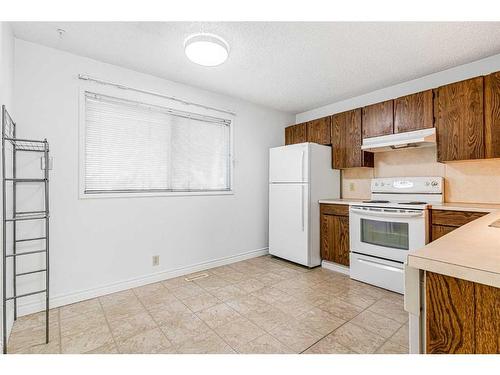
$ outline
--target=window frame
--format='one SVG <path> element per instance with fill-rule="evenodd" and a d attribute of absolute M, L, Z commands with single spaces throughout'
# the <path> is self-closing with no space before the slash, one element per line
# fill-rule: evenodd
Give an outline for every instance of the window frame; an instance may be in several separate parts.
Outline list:
<path fill-rule="evenodd" d="M 96 83 L 88 83 L 78 87 L 79 112 L 78 117 L 78 135 L 79 139 L 78 144 L 78 195 L 79 199 L 133 198 L 146 197 L 171 197 L 194 196 L 222 196 L 235 194 L 234 181 L 234 116 L 227 114 L 220 116 L 220 113 L 215 111 L 197 107 L 196 111 L 192 111 L 191 107 L 180 103 L 168 102 L 163 98 L 157 98 L 151 95 L 104 86 Z M 85 193 L 85 180 L 86 116 L 86 104 L 85 93 L 90 92 L 95 94 L 114 97 L 120 99 L 139 102 L 148 105 L 159 106 L 181 111 L 188 111 L 198 115 L 203 115 L 222 118 L 226 120 L 230 121 L 229 128 L 229 190 L 199 191 L 146 191 L 120 192 L 114 191 L 110 192 L 90 193 Z"/>

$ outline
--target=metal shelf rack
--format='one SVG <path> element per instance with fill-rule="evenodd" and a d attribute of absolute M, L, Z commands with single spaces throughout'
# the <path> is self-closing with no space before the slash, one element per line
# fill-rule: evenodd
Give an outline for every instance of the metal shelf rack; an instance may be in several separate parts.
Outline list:
<path fill-rule="evenodd" d="M 46 139 L 40 140 L 16 139 L 16 125 L 3 104 L 2 109 L 2 159 L 3 215 L 2 219 L 3 223 L 2 251 L 3 283 L 2 305 L 3 317 L 3 353 L 7 354 L 7 310 L 8 302 L 14 302 L 14 320 L 17 320 L 17 303 L 19 298 L 45 293 L 46 344 L 49 340 L 49 145 Z M 18 183 L 42 183 L 44 190 L 44 209 L 36 211 L 17 211 L 16 205 Z M 16 156 L 18 152 L 36 152 L 41 153 L 44 161 L 43 178 L 17 178 Z M 45 220 L 45 235 L 38 237 L 17 239 L 17 222 L 30 220 Z M 45 274 L 45 289 L 17 295 L 17 278 L 33 274 Z M 45 252 L 45 267 L 27 272 L 17 272 L 17 258 Z M 45 244 L 44 248 L 28 251 L 18 252 L 17 244 L 32 241 L 43 241 Z M 10 259 L 12 264 L 13 296 L 7 296 L 7 266 Z M 12 177 L 6 178 L 6 161 L 5 156 L 7 151 L 12 152 Z M 12 208 L 12 216 L 7 218 L 7 195 L 6 191 L 8 184 L 12 185 L 12 196 L 10 204 Z M 11 227 L 12 239 L 12 249 L 9 253 L 6 239 L 8 227 Z M 11 146 L 9 151 L 6 146 L 9 142 Z"/>

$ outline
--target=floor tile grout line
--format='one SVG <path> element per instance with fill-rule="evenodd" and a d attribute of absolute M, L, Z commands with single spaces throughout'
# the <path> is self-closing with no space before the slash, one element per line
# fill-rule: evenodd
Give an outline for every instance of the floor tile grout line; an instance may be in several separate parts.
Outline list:
<path fill-rule="evenodd" d="M 337 330 L 339 329 L 350 321 L 346 321 L 331 331 L 326 334 L 308 347 L 301 351 L 299 354 L 304 354 L 304 352 L 311 348 L 311 347 L 315 345 Z M 351 350 L 353 349 L 349 348 L 347 348 Z"/>
<path fill-rule="evenodd" d="M 393 338 L 399 330 L 407 324 L 407 322 L 405 322 L 389 337 L 383 342 L 381 346 L 376 349 L 379 350 L 379 349 Z M 403 347 L 408 350 L 409 350 L 409 347 L 405 347 L 399 344 L 399 343 L 395 343 L 398 345 Z"/>
<path fill-rule="evenodd" d="M 354 316 L 349 320 L 345 321 L 342 325 L 336 328 L 320 339 L 318 340 L 303 351 L 299 353 L 302 354 L 307 350 L 337 330 L 348 323 L 349 323 L 353 324 L 360 328 L 360 326 L 352 322 L 352 320 L 368 309 L 374 304 L 380 300 L 382 298 L 380 298 Z M 330 313 L 338 318 L 343 320 L 342 318 L 332 313 Z M 352 350 L 357 353 L 355 350 L 349 347 L 347 347 L 348 349 Z M 361 327 L 361 328 L 365 328 L 363 327 Z M 358 354 L 362 354 L 360 353 L 358 353 Z"/>
<path fill-rule="evenodd" d="M 132 293 L 135 295 L 139 302 L 151 318 L 155 324 L 157 329 L 159 329 L 161 333 L 165 338 L 174 348 L 177 353 L 177 348 L 175 344 L 166 336 L 165 332 L 161 329 L 161 325 L 156 321 L 151 313 L 140 298 L 139 297 L 134 289 L 132 289 Z M 162 285 L 169 293 L 173 295 L 173 297 L 177 299 L 178 301 L 182 303 L 178 298 L 174 295 L 163 285 Z M 132 337 L 136 336 L 135 334 L 134 336 L 130 336 Z"/>
<path fill-rule="evenodd" d="M 122 354 L 119 347 L 110 325 L 106 312 L 100 299 L 101 298 L 97 298 L 98 301 L 105 319 L 107 327 L 108 327 L 110 334 L 113 340 L 113 342 L 118 353 Z"/>

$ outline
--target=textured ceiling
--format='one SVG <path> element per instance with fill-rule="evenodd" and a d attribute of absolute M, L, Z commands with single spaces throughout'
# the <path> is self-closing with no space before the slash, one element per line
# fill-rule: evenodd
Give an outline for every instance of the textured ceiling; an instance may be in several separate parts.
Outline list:
<path fill-rule="evenodd" d="M 303 22 L 225 22 L 211 23 L 189 22 L 141 22 L 137 23 L 115 22 L 14 22 L 15 37 L 171 80 L 229 95 L 291 113 L 297 113 L 429 74 L 495 54 L 500 53 L 500 23 L 369 23 L 333 22 L 325 23 Z M 221 66 L 209 68 L 198 66 L 188 61 L 183 52 L 183 41 L 188 35 L 201 31 L 216 33 L 227 40 L 231 49 L 229 59 Z M 66 29 L 64 38 L 59 38 L 56 28 Z"/>

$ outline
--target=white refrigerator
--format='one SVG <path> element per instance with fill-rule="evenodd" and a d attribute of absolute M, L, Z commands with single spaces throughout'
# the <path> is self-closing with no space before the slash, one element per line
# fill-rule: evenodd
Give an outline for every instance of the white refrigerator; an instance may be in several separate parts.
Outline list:
<path fill-rule="evenodd" d="M 270 149 L 269 212 L 269 254 L 309 267 L 321 265 L 320 250 L 320 217 L 318 199 L 340 198 L 340 171 L 332 169 L 332 151 L 330 146 L 325 146 L 313 143 L 299 143 Z"/>

